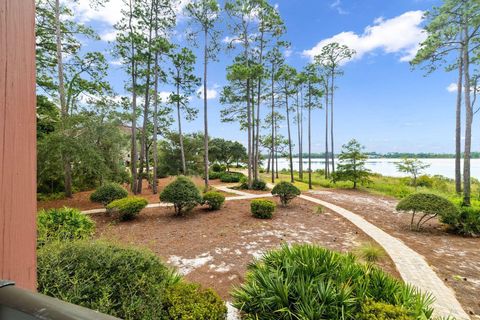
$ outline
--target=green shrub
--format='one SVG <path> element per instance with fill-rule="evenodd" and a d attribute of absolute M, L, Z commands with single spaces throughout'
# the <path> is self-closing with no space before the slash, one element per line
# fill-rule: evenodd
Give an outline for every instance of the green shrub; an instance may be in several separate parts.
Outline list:
<path fill-rule="evenodd" d="M 252 181 L 252 186 L 253 187 L 249 188 L 248 183 L 248 181 L 246 177 L 244 177 L 240 180 L 241 184 L 239 188 L 242 189 L 248 190 L 249 189 L 254 190 L 263 191 L 267 190 L 267 186 L 265 181 L 259 179 L 255 180 Z"/>
<path fill-rule="evenodd" d="M 69 208 L 65 207 L 65 208 L 42 210 L 38 213 L 37 220 L 37 244 L 39 247 L 51 241 L 60 241 L 71 240 L 88 239 L 93 235 L 95 227 L 94 221 L 89 217 L 83 214 L 77 209 Z"/>
<path fill-rule="evenodd" d="M 223 320 L 226 318 L 227 310 L 225 304 L 217 294 L 211 289 L 202 289 L 199 285 L 188 283 L 180 282 L 167 289 L 164 298 L 164 305 L 167 312 L 168 319 L 197 320 L 198 319 L 219 320 Z"/>
<path fill-rule="evenodd" d="M 183 176 L 179 176 L 175 181 L 166 186 L 160 195 L 160 201 L 165 202 L 174 203 L 175 215 L 181 215 L 193 209 L 197 205 L 202 203 L 202 198 L 199 191 L 194 183 L 188 178 Z"/>
<path fill-rule="evenodd" d="M 211 171 L 209 173 L 209 179 L 212 180 L 220 179 L 223 174 L 223 172 L 219 172 Z"/>
<path fill-rule="evenodd" d="M 448 225 L 451 230 L 455 232 L 463 235 L 472 236 L 476 236 L 480 235 L 480 208 L 472 207 L 461 207 L 460 210 L 453 212 L 453 211 L 440 217 L 440 221 Z"/>
<path fill-rule="evenodd" d="M 128 192 L 120 185 L 115 183 L 108 183 L 103 185 L 98 188 L 91 194 L 90 199 L 92 202 L 96 202 L 101 203 L 105 206 L 111 202 L 118 199 L 124 198 L 128 196 Z"/>
<path fill-rule="evenodd" d="M 358 263 L 352 254 L 343 254 L 313 245 L 296 245 L 290 246 L 284 245 L 281 250 L 268 251 L 263 257 L 250 265 L 243 285 L 233 291 L 234 306 L 244 312 L 249 319 L 269 320 L 278 319 L 337 319 L 352 320 L 356 319 L 367 299 L 397 306 L 403 306 L 414 319 L 429 319 L 434 311 L 430 306 L 433 300 L 430 296 L 422 295 L 414 288 L 392 277 L 373 265 Z"/>
<path fill-rule="evenodd" d="M 260 199 L 256 199 L 251 201 L 251 212 L 254 217 L 262 219 L 271 219 L 275 210 L 276 206 L 274 202 L 269 200 Z"/>
<path fill-rule="evenodd" d="M 430 188 L 432 187 L 434 183 L 434 179 L 427 175 L 421 175 L 423 176 L 419 176 L 416 181 L 418 187 L 425 187 Z"/>
<path fill-rule="evenodd" d="M 204 203 L 208 205 L 210 210 L 219 210 L 222 206 L 225 201 L 225 196 L 222 194 L 218 192 L 212 191 L 208 191 L 210 192 L 206 192 L 203 196 L 203 199 Z"/>
<path fill-rule="evenodd" d="M 411 212 L 412 214 L 410 226 L 412 229 L 419 230 L 422 225 L 428 221 L 438 216 L 449 216 L 457 214 L 458 210 L 454 204 L 448 200 L 438 195 L 426 193 L 417 193 L 407 196 L 398 203 L 396 208 L 398 211 Z M 418 212 L 419 216 L 415 225 L 415 216 Z"/>
<path fill-rule="evenodd" d="M 109 213 L 112 213 L 117 216 L 121 221 L 125 221 L 134 219 L 140 212 L 143 209 L 147 206 L 148 202 L 146 199 L 139 197 L 135 197 L 131 196 L 133 197 L 128 197 L 112 201 L 112 202 L 107 205 L 107 209 Z"/>
<path fill-rule="evenodd" d="M 230 183 L 235 183 L 240 182 L 240 180 L 245 176 L 241 173 L 235 172 L 225 172 L 220 176 L 220 180 L 221 182 Z"/>
<path fill-rule="evenodd" d="M 66 197 L 64 192 L 58 192 L 54 193 L 50 193 L 48 194 L 42 193 L 37 193 L 37 201 L 44 201 L 61 200 L 66 198 L 64 197 Z"/>
<path fill-rule="evenodd" d="M 38 250 L 38 291 L 47 295 L 124 319 L 161 319 L 165 316 L 163 296 L 166 288 L 179 281 L 179 277 L 159 260 L 157 256 L 150 252 L 96 241 L 74 241 L 76 242 L 54 243 L 45 246 Z"/>
<path fill-rule="evenodd" d="M 301 194 L 300 190 L 295 186 L 292 184 L 288 182 L 281 182 L 274 186 L 274 187 L 271 192 L 273 196 L 279 196 L 280 199 L 283 206 L 287 206 L 290 201 Z"/>
<path fill-rule="evenodd" d="M 217 163 L 215 163 L 211 166 L 211 170 L 214 172 L 218 172 L 217 173 L 225 171 L 226 170 L 221 170 L 223 169 L 221 165 Z"/>
<path fill-rule="evenodd" d="M 356 319 L 359 320 L 416 320 L 406 309 L 401 306 L 397 306 L 381 302 L 376 302 L 371 300 L 367 300 L 361 307 L 361 311 L 357 314 Z"/>
<path fill-rule="evenodd" d="M 374 263 L 379 261 L 384 258 L 386 254 L 383 248 L 378 245 L 368 242 L 363 244 L 355 250 L 355 254 L 362 260 L 370 263 Z"/>

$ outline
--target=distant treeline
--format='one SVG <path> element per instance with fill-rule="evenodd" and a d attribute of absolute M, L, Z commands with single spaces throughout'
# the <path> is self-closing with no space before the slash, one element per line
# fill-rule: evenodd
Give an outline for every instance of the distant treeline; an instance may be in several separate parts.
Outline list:
<path fill-rule="evenodd" d="M 367 152 L 368 158 L 422 158 L 426 159 L 455 158 L 455 154 L 441 153 L 412 153 L 392 152 L 381 154 L 383 153 L 371 152 Z M 325 153 L 312 153 L 312 158 L 325 158 Z M 471 159 L 480 159 L 480 152 L 471 152 Z M 308 158 L 308 153 L 303 153 L 303 158 Z M 293 156 L 295 157 L 299 157 L 298 153 Z M 463 158 L 463 153 L 462 156 Z"/>

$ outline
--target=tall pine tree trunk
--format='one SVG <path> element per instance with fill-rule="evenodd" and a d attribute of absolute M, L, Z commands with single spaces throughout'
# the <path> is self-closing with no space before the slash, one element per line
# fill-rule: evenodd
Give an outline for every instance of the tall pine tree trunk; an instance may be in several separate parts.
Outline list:
<path fill-rule="evenodd" d="M 159 68 L 158 61 L 158 51 L 155 54 L 155 61 L 154 84 L 154 100 L 153 123 L 153 135 L 152 139 L 153 155 L 153 173 L 152 190 L 153 194 L 158 194 L 158 185 L 157 181 L 158 171 L 157 173 L 158 167 L 158 148 L 157 144 L 158 122 L 157 116 L 158 110 L 158 66 Z M 157 38 L 157 30 L 155 36 Z"/>
<path fill-rule="evenodd" d="M 136 126 L 137 97 L 136 90 L 136 77 L 137 67 L 135 61 L 135 43 L 133 37 L 133 26 L 132 22 L 133 16 L 133 7 L 132 0 L 130 0 L 129 5 L 130 14 L 129 21 L 130 34 L 131 68 L 132 90 L 132 124 L 131 131 L 132 129 L 131 140 L 131 168 L 132 182 L 131 189 L 135 195 L 137 192 L 136 184 L 137 182 L 137 155 Z"/>
<path fill-rule="evenodd" d="M 142 132 L 141 143 L 139 171 L 137 187 L 137 194 L 142 194 L 143 170 L 145 161 L 147 157 L 146 155 L 147 133 L 148 113 L 150 101 L 150 83 L 151 61 L 151 51 L 153 22 L 154 2 L 152 1 L 150 16 L 149 36 L 148 41 L 147 65 L 146 74 L 145 94 L 143 114 L 143 119 Z"/>
<path fill-rule="evenodd" d="M 271 179 L 272 183 L 275 183 L 275 174 L 274 161 L 276 157 L 275 134 L 276 121 L 275 110 L 275 101 L 274 80 L 274 68 L 272 63 L 271 87 L 271 98 L 272 126 L 271 131 L 272 141 L 271 145 L 272 151 L 272 170 Z"/>
<path fill-rule="evenodd" d="M 187 175 L 187 171 L 185 155 L 184 149 L 182 128 L 181 121 L 180 97 L 180 93 L 179 84 L 177 84 L 176 92 L 177 94 L 177 119 L 178 123 L 179 141 L 181 153 L 182 171 L 182 175 Z M 177 75 L 177 79 L 180 79 L 180 76 L 178 72 Z"/>
<path fill-rule="evenodd" d="M 334 173 L 335 171 L 335 162 L 334 141 L 334 89 L 335 91 L 334 82 L 335 72 L 333 69 L 332 73 L 331 88 L 331 102 L 330 100 L 331 106 L 330 111 L 331 115 L 330 120 L 330 128 L 331 148 L 331 159 L 332 171 L 330 172 Z"/>
<path fill-rule="evenodd" d="M 324 168 L 325 179 L 326 179 L 330 176 L 329 155 L 328 137 L 328 133 L 329 121 L 328 122 L 329 116 L 329 101 L 328 97 L 329 95 L 328 82 L 326 85 L 325 106 L 325 170 Z"/>
<path fill-rule="evenodd" d="M 309 83 L 309 90 L 308 109 L 308 157 L 309 165 L 308 163 L 309 185 L 309 189 L 312 189 L 312 181 L 311 154 L 311 105 L 311 86 Z"/>
<path fill-rule="evenodd" d="M 56 0 L 55 5 L 55 24 L 56 46 L 57 66 L 58 84 L 58 88 L 62 120 L 62 135 L 66 137 L 67 133 L 68 111 L 68 107 L 66 101 L 64 78 L 63 56 L 62 49 L 62 36 L 61 32 L 60 9 L 60 1 Z M 64 189 L 66 197 L 72 197 L 72 173 L 70 159 L 70 155 L 65 151 L 63 149 L 61 154 L 64 171 Z"/>
<path fill-rule="evenodd" d="M 459 62 L 458 71 L 459 71 L 457 87 L 456 115 L 455 141 L 455 188 L 457 194 L 461 194 L 462 190 L 461 183 L 462 185 L 461 166 L 461 119 L 462 97 L 462 89 L 463 85 L 462 81 L 463 75 L 463 50 L 460 50 L 459 55 Z"/>
<path fill-rule="evenodd" d="M 204 82 L 203 86 L 204 90 L 203 94 L 204 102 L 204 160 L 205 190 L 208 190 L 209 184 L 209 144 L 208 121 L 208 114 L 207 91 L 207 78 L 208 56 L 208 31 L 206 28 L 204 31 Z"/>
<path fill-rule="evenodd" d="M 287 123 L 288 139 L 289 155 L 290 173 L 290 177 L 291 183 L 294 183 L 293 165 L 292 152 L 291 130 L 290 125 L 289 105 L 288 102 L 288 88 L 285 88 L 285 99 L 286 107 Z"/>
<path fill-rule="evenodd" d="M 300 109 L 301 109 L 299 96 L 299 92 L 297 92 L 297 106 L 296 110 L 297 116 L 297 129 L 299 148 L 299 179 L 303 181 L 303 157 L 302 152 L 303 154 L 302 145 L 302 137 L 301 120 L 302 122 Z"/>
<path fill-rule="evenodd" d="M 253 161 L 252 152 L 252 117 L 251 113 L 250 96 L 250 79 L 246 79 L 246 85 L 247 113 L 247 117 L 248 145 L 248 188 L 251 189 L 252 185 L 252 165 Z"/>
<path fill-rule="evenodd" d="M 262 79 L 263 78 L 259 77 L 257 87 L 257 94 L 256 125 L 256 131 L 255 154 L 255 180 L 259 180 L 259 167 L 260 155 L 259 151 L 260 137 L 260 117 L 261 95 L 261 89 Z M 263 64 L 263 41 L 264 31 L 261 32 L 260 42 L 259 61 L 259 65 L 262 66 Z"/>
<path fill-rule="evenodd" d="M 465 107 L 466 111 L 465 132 L 464 160 L 463 177 L 463 202 L 465 206 L 470 206 L 471 189 L 470 172 L 471 144 L 473 113 L 470 94 L 471 94 L 469 62 L 469 40 L 468 27 L 469 26 L 465 25 L 464 30 L 464 37 L 465 37 L 463 54 L 465 91 Z"/>

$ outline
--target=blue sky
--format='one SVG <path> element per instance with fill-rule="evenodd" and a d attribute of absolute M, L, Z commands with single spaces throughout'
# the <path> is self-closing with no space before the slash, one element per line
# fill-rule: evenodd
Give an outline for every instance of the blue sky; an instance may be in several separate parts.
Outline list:
<path fill-rule="evenodd" d="M 301 69 L 322 45 L 331 41 L 338 41 L 356 49 L 358 55 L 343 67 L 345 72 L 338 82 L 335 109 L 335 123 L 336 149 L 352 138 L 359 140 L 369 151 L 386 152 L 454 152 L 454 126 L 455 94 L 446 89 L 455 81 L 455 74 L 439 71 L 425 78 L 422 70 L 411 70 L 408 61 L 415 54 L 418 43 L 426 36 L 421 33 L 423 11 L 441 3 L 437 0 L 280 0 L 270 2 L 277 5 L 287 28 L 285 39 L 291 42 L 292 46 L 286 54 L 288 64 Z M 211 97 L 209 105 L 210 134 L 214 137 L 219 137 L 246 142 L 246 135 L 235 123 L 221 123 L 220 118 L 221 106 L 218 99 L 221 88 L 225 83 L 225 67 L 230 64 L 234 56 L 231 52 L 222 52 L 219 57 L 220 61 L 211 63 L 209 85 Z M 118 19 L 121 0 L 114 0 L 99 12 L 88 9 L 87 0 L 81 0 L 76 8 L 76 15 L 79 20 L 94 27 L 104 40 L 113 39 L 112 24 Z M 322 153 L 324 137 L 324 110 L 314 111 L 313 151 Z M 118 94 L 124 94 L 123 86 L 126 75 L 118 61 L 111 57 L 110 79 Z M 185 18 L 180 18 L 177 35 L 172 35 L 172 41 L 180 45 L 188 45 L 182 37 L 182 31 L 186 23 Z M 202 115 L 201 111 L 198 120 L 183 124 L 187 132 L 202 131 Z M 111 46 L 106 40 L 88 44 L 88 49 L 108 51 Z M 225 38 L 230 33 L 223 22 L 219 26 Z M 191 103 L 201 108 L 203 102 L 195 97 Z M 474 131 L 473 149 L 477 150 Z M 199 76 L 202 72 L 200 63 L 197 69 Z M 164 86 L 161 90 L 170 91 L 170 87 Z M 295 128 L 293 138 L 297 139 Z"/>

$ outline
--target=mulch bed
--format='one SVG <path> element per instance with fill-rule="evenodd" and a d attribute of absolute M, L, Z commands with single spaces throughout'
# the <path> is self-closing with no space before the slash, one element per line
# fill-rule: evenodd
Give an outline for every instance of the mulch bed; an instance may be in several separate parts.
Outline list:
<path fill-rule="evenodd" d="M 454 290 L 459 301 L 468 313 L 472 316 L 476 315 L 480 319 L 480 238 L 470 238 L 449 233 L 438 221 L 430 220 L 421 232 L 417 232 L 409 230 L 410 215 L 396 212 L 395 207 L 398 201 L 393 198 L 369 194 L 361 191 L 335 189 L 335 190 L 312 191 L 311 196 L 333 203 L 362 216 L 391 235 L 400 239 L 411 248 L 425 257 L 427 261 L 438 275 Z"/>
<path fill-rule="evenodd" d="M 340 216 L 327 210 L 320 214 L 313 213 L 315 205 L 301 199 L 295 199 L 289 208 L 278 207 L 273 219 L 263 220 L 253 218 L 250 213 L 250 200 L 228 201 L 221 210 L 212 212 L 200 207 L 195 209 L 185 217 L 174 217 L 171 208 L 155 208 L 143 210 L 136 220 L 128 222 L 116 222 L 102 214 L 91 215 L 97 224 L 96 237 L 149 248 L 169 264 L 175 267 L 190 280 L 215 289 L 224 299 L 229 300 L 232 288 L 242 283 L 247 266 L 254 257 L 260 257 L 266 250 L 277 248 L 284 243 L 313 243 L 339 251 L 351 251 L 363 243 L 374 241 L 356 227 Z M 395 276 L 399 276 L 392 261 L 387 257 L 380 262 L 380 266 Z"/>

